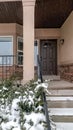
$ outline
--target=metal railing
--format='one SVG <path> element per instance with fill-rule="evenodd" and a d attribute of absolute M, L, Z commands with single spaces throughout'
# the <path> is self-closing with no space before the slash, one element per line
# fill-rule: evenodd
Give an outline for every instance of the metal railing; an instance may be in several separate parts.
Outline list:
<path fill-rule="evenodd" d="M 44 108 L 46 119 L 47 126 L 47 130 L 51 130 L 50 121 L 48 111 L 47 103 L 46 99 L 46 95 L 44 91 L 42 95 L 43 95 Z M 38 67 L 38 77 L 40 78 L 41 82 L 42 83 L 43 83 L 42 70 L 41 59 L 40 61 L 39 55 L 37 55 Z"/>
<path fill-rule="evenodd" d="M 18 72 L 23 72 L 21 71 L 22 69 L 20 68 L 23 68 L 19 65 L 22 65 L 22 56 L 8 55 L 0 55 L 0 79 L 2 80 L 7 79 L 14 75 Z M 18 60 L 19 58 L 19 62 Z M 21 60 L 21 64 L 20 62 Z"/>

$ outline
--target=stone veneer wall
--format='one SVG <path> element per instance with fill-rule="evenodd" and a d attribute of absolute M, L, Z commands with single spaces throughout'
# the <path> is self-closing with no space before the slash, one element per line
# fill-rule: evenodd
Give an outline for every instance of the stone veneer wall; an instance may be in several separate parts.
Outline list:
<path fill-rule="evenodd" d="M 58 71 L 60 75 L 61 78 L 69 81 L 73 81 L 73 63 L 69 64 L 63 64 L 58 66 Z"/>

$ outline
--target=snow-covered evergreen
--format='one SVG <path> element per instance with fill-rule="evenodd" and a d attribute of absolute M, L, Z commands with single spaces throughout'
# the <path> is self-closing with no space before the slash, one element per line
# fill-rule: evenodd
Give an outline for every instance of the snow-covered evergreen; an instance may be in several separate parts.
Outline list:
<path fill-rule="evenodd" d="M 0 130 L 46 130 L 46 122 L 44 113 L 43 104 L 42 95 L 42 91 L 44 91 L 44 89 L 48 89 L 47 88 L 45 84 L 42 84 L 37 82 L 33 83 L 35 82 L 31 82 L 23 86 L 18 87 L 11 85 L 13 84 L 7 85 L 6 83 L 0 86 Z"/>

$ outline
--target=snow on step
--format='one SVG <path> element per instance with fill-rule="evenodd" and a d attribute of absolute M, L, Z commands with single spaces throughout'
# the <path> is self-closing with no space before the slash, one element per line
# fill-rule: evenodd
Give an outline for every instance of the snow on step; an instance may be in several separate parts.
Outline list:
<path fill-rule="evenodd" d="M 70 115 L 68 116 L 73 116 L 73 108 L 48 108 L 49 114 L 50 116 L 55 115 L 63 115 L 61 116 L 68 115 L 66 116 Z"/>
<path fill-rule="evenodd" d="M 56 90 L 52 89 L 52 91 L 50 88 L 51 95 L 72 95 L 73 97 L 73 90 L 69 89 L 64 89 L 63 91 L 62 89 L 58 90 L 60 89 Z"/>
<path fill-rule="evenodd" d="M 61 122 L 63 123 L 56 123 L 56 130 L 73 130 L 73 123 L 65 123 Z M 54 128 L 53 130 L 55 130 Z"/>
<path fill-rule="evenodd" d="M 50 101 L 64 101 L 68 100 L 73 101 L 73 97 L 46 97 L 47 101 L 49 100 Z"/>

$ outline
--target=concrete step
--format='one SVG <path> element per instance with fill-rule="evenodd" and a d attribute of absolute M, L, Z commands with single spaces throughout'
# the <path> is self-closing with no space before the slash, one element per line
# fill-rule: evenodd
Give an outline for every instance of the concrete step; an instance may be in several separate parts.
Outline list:
<path fill-rule="evenodd" d="M 72 130 L 73 130 L 73 123 L 69 123 L 63 122 L 61 123 L 56 123 L 55 126 L 56 124 L 56 129 L 55 128 L 51 130 Z"/>
<path fill-rule="evenodd" d="M 66 116 L 73 116 L 73 108 L 48 108 L 49 115 L 51 116 L 56 115 L 61 116 L 59 115 Z"/>
<path fill-rule="evenodd" d="M 58 81 L 45 81 L 48 83 L 48 87 L 49 91 L 51 89 L 73 89 L 73 83 L 72 83 L 65 81 L 62 80 Z"/>
<path fill-rule="evenodd" d="M 47 102 L 48 101 L 73 101 L 73 96 L 67 96 L 69 95 L 65 96 L 66 95 L 62 96 L 56 96 L 58 95 L 54 96 L 55 95 L 48 97 L 46 97 Z"/>
<path fill-rule="evenodd" d="M 73 88 L 72 90 L 70 89 L 51 89 L 48 91 L 52 94 L 48 94 L 51 96 L 52 95 L 56 96 L 54 95 L 66 96 L 66 95 L 71 96 L 69 95 L 73 96 Z"/>
<path fill-rule="evenodd" d="M 47 98 L 47 103 L 49 108 L 73 108 L 73 97 L 47 97 L 46 100 Z"/>
<path fill-rule="evenodd" d="M 73 108 L 73 101 L 50 101 L 52 102 L 48 102 L 48 107 L 51 108 Z"/>
<path fill-rule="evenodd" d="M 48 93 L 46 96 L 48 108 L 50 119 L 51 117 L 51 127 L 52 129 L 50 130 L 73 130 L 73 83 L 70 83 L 66 81 L 50 81 L 52 82 L 48 82 L 48 90 L 51 94 L 48 95 Z"/>
<path fill-rule="evenodd" d="M 58 75 L 44 75 L 43 78 L 44 80 L 53 81 L 59 81 L 60 80 L 60 76 Z"/>
<path fill-rule="evenodd" d="M 73 123 L 73 116 L 61 115 L 54 115 L 52 116 L 51 117 L 52 121 L 55 122 L 62 122 L 69 123 Z"/>

